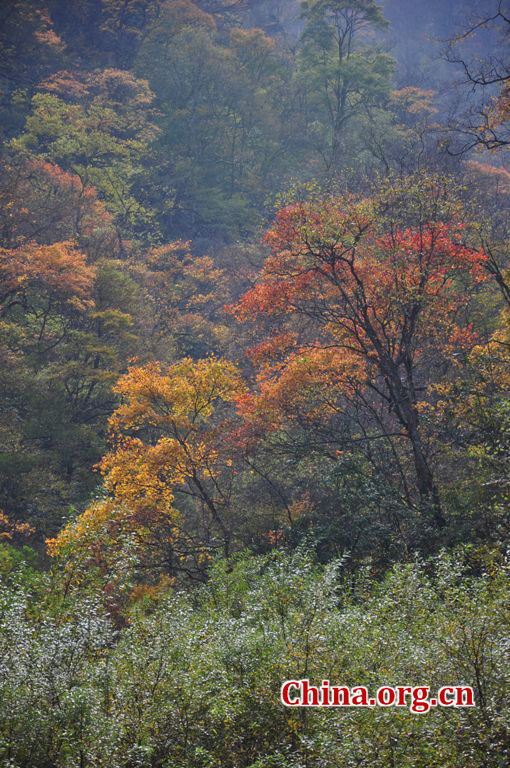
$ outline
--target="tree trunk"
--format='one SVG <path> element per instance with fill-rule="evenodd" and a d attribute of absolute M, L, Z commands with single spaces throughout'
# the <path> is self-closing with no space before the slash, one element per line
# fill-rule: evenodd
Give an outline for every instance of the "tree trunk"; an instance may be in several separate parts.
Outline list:
<path fill-rule="evenodd" d="M 434 520 L 438 528 L 444 528 L 446 521 L 443 514 L 439 492 L 434 480 L 432 472 L 424 450 L 419 430 L 419 416 L 408 389 L 402 382 L 399 371 L 395 368 L 387 379 L 388 388 L 398 417 L 411 443 L 412 447 L 417 486 L 420 498 L 425 504 L 429 504 L 433 514 Z"/>
<path fill-rule="evenodd" d="M 444 527 L 446 523 L 442 510 L 440 498 L 438 489 L 434 481 L 433 475 L 422 447 L 421 440 L 418 430 L 406 426 L 406 430 L 412 445 L 418 490 L 422 501 L 430 504 L 432 509 L 434 519 L 438 528 Z"/>

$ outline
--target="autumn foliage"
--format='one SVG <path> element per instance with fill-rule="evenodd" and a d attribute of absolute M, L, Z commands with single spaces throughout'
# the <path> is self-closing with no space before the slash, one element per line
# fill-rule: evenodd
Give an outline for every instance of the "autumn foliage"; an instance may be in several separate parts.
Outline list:
<path fill-rule="evenodd" d="M 94 268 L 88 265 L 84 254 L 78 251 L 75 244 L 70 241 L 46 246 L 31 244 L 14 249 L 0 249 L 0 313 L 5 314 L 17 304 L 27 308 L 35 302 L 45 298 L 47 303 L 67 303 L 78 309 L 83 309 L 90 302 L 95 273 Z"/>
<path fill-rule="evenodd" d="M 222 433 L 217 411 L 242 393 L 244 386 L 235 365 L 212 357 L 195 363 L 188 357 L 162 371 L 156 364 L 131 368 L 114 389 L 123 401 L 110 419 L 113 448 L 100 464 L 108 497 L 104 502 L 93 505 L 74 523 L 65 528 L 49 545 L 52 555 L 74 551 L 87 560 L 91 557 L 100 563 L 111 558 L 130 538 L 136 550 L 146 552 L 158 547 L 174 548 L 184 564 L 190 555 L 186 541 L 186 516 L 176 499 L 180 492 L 198 500 L 227 550 L 229 543 L 228 501 L 223 483 L 225 470 L 229 473 L 231 463 L 220 455 L 218 435 Z M 199 547 L 205 556 L 207 549 L 204 541 Z"/>
<path fill-rule="evenodd" d="M 377 428 L 398 433 L 399 428 L 412 453 L 420 498 L 433 506 L 438 524 L 442 524 L 439 496 L 427 455 L 419 422 L 419 402 L 427 399 L 427 390 L 441 362 L 473 347 L 476 337 L 463 314 L 473 288 L 486 279 L 484 252 L 470 246 L 463 219 L 449 210 L 443 220 L 440 209 L 406 227 L 404 211 L 399 222 L 382 210 L 399 198 L 390 200 L 383 197 L 358 201 L 350 197 L 290 205 L 279 212 L 265 239 L 270 251 L 257 284 L 244 295 L 237 306 L 229 309 L 242 321 L 273 322 L 267 341 L 257 344 L 252 353 L 256 358 L 267 356 L 258 373 L 259 390 L 241 402 L 240 411 L 248 421 L 259 417 L 269 430 L 278 428 L 283 414 L 297 413 L 311 386 L 324 392 L 320 407 L 323 416 L 328 409 L 341 409 L 341 398 L 360 401 L 373 408 L 373 398 L 382 399 L 398 428 L 379 423 Z M 418 184 L 422 202 L 424 194 L 438 193 L 438 184 L 423 178 Z M 306 418 L 313 416 L 313 409 L 308 409 Z"/>
<path fill-rule="evenodd" d="M 510 752 L 509 578 L 510 496 L 510 118 L 509 0 L 159 0 L 4 0 L 0 2 L 0 768 L 503 768 Z M 333 706 L 325 715 L 282 705 L 278 695 L 284 680 L 384 689 L 401 688 L 389 711 Z M 453 686 L 472 688 L 476 706 L 429 706 L 426 699 Z"/>

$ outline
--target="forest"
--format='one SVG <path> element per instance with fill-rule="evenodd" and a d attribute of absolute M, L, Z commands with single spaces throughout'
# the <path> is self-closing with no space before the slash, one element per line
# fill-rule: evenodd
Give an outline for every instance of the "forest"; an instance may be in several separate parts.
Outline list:
<path fill-rule="evenodd" d="M 506 768 L 510 763 L 510 8 L 509 0 L 0 0 L 0 766 L 4 768 Z M 475 706 L 434 707 L 420 714 L 401 707 L 285 707 L 279 696 L 284 680 L 379 689 L 384 686 L 471 686 Z"/>

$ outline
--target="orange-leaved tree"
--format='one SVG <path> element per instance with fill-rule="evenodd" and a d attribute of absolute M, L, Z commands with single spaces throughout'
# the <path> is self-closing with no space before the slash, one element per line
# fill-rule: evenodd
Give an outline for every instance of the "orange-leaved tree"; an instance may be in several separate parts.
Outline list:
<path fill-rule="evenodd" d="M 320 415 L 353 407 L 364 410 L 364 421 L 358 440 L 387 439 L 395 456 L 404 455 L 404 468 L 400 473 L 406 488 L 406 498 L 414 505 L 412 488 L 416 488 L 418 507 L 431 511 L 438 527 L 445 522 L 427 439 L 420 421 L 421 403 L 427 399 L 428 389 L 456 354 L 470 348 L 475 336 L 465 314 L 471 290 L 486 277 L 483 253 L 471 247 L 460 204 L 447 179 L 423 175 L 386 184 L 369 199 L 358 200 L 348 196 L 292 204 L 280 210 L 265 239 L 270 251 L 257 282 L 231 310 L 243 321 L 259 320 L 266 333 L 251 352 L 258 364 L 259 391 L 241 399 L 241 413 L 256 433 L 277 429 L 294 413 L 310 417 L 310 402 Z"/>
<path fill-rule="evenodd" d="M 18 306 L 32 313 L 41 320 L 40 338 L 44 333 L 46 322 L 51 313 L 66 306 L 81 310 L 92 305 L 91 297 L 95 274 L 95 269 L 87 264 L 85 255 L 78 250 L 74 242 L 69 241 L 47 245 L 40 245 L 32 242 L 17 248 L 0 248 L 0 316 L 4 316 Z"/>
<path fill-rule="evenodd" d="M 131 368 L 114 389 L 123 400 L 110 419 L 113 448 L 100 463 L 108 498 L 93 505 L 48 544 L 51 554 L 70 555 L 70 563 L 96 562 L 108 571 L 112 569 L 112 564 L 129 546 L 136 557 L 143 553 L 144 563 L 171 572 L 200 570 L 209 553 L 220 547 L 227 554 L 231 546 L 230 495 L 232 480 L 232 460 L 222 452 L 223 431 L 229 403 L 243 393 L 243 384 L 236 366 L 217 357 L 196 361 L 186 358 L 163 370 L 155 363 Z"/>

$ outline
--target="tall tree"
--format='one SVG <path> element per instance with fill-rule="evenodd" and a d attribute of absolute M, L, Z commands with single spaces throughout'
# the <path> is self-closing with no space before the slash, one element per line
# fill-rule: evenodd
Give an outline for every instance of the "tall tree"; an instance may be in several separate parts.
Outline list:
<path fill-rule="evenodd" d="M 372 107 L 382 105 L 389 92 L 392 69 L 392 59 L 386 54 L 368 47 L 367 41 L 386 24 L 378 4 L 373 0 L 311 0 L 302 4 L 304 28 L 300 44 L 297 75 L 303 96 L 303 106 L 307 115 L 309 141 L 320 155 L 326 173 L 335 173 L 345 151 L 345 142 L 348 124 L 356 117 L 363 115 Z"/>
<path fill-rule="evenodd" d="M 269 429 L 278 428 L 278 411 L 312 385 L 324 388 L 324 400 L 334 410 L 345 410 L 345 400 L 363 404 L 372 415 L 370 432 L 359 438 L 373 440 L 378 433 L 397 451 L 410 449 L 416 485 L 423 509 L 431 511 L 438 527 L 445 523 L 425 432 L 420 415 L 422 404 L 430 396 L 429 387 L 454 354 L 474 343 L 471 331 L 461 312 L 473 287 L 485 278 L 485 254 L 467 245 L 462 214 L 445 180 L 420 175 L 382 190 L 372 199 L 357 201 L 350 197 L 291 205 L 280 211 L 265 240 L 271 250 L 256 286 L 244 295 L 236 309 L 241 319 L 269 319 L 272 330 L 263 349 L 259 394 L 245 399 L 241 406 L 248 420 L 267 422 Z M 386 415 L 381 419 L 378 401 L 386 407 Z M 335 391 L 341 400 L 335 406 Z M 270 421 L 276 412 L 276 425 Z"/>

